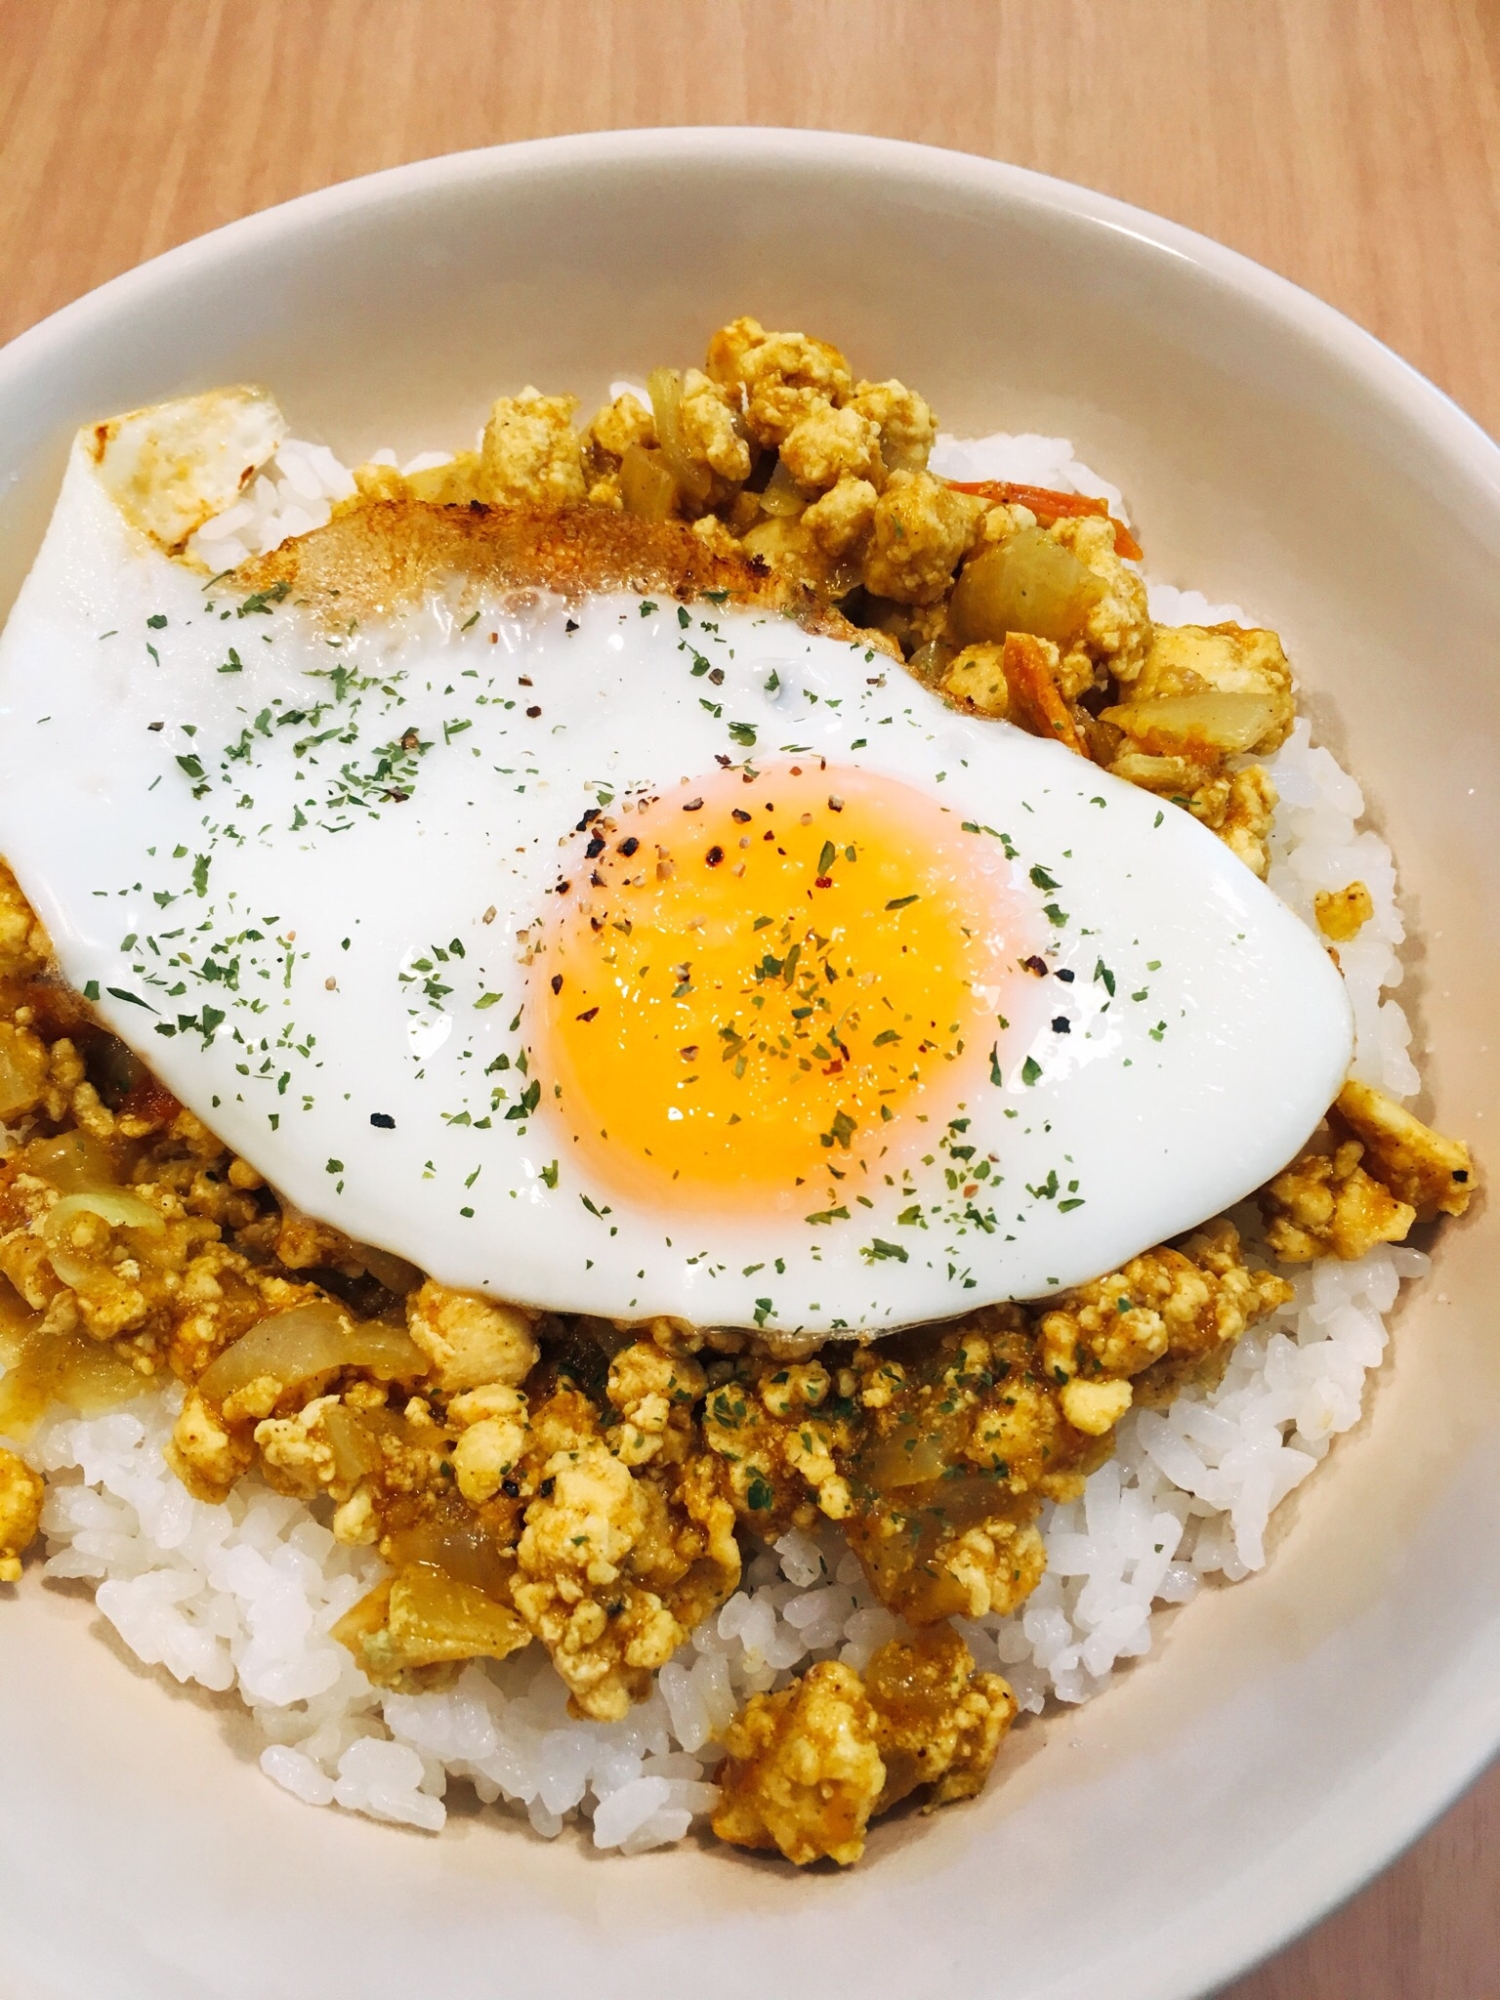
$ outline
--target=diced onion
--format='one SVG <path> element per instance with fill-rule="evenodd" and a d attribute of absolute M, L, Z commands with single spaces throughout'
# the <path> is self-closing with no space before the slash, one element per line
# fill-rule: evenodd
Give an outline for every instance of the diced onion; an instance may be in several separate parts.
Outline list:
<path fill-rule="evenodd" d="M 393 1581 L 387 1623 L 393 1642 L 409 1664 L 416 1665 L 476 1657 L 502 1658 L 530 1643 L 531 1633 L 512 1609 L 495 1601 L 475 1585 L 454 1578 L 437 1567 L 419 1564 L 405 1566 Z"/>
<path fill-rule="evenodd" d="M 160 1234 L 165 1226 L 160 1212 L 142 1197 L 127 1189 L 97 1188 L 66 1195 L 55 1204 L 47 1219 L 45 1230 L 49 1239 L 63 1231 L 67 1222 L 75 1215 L 85 1213 L 99 1216 L 113 1228 L 139 1228 Z"/>
<path fill-rule="evenodd" d="M 921 1431 L 908 1419 L 901 1424 L 892 1435 L 881 1442 L 862 1468 L 871 1486 L 879 1492 L 888 1492 L 928 1483 L 943 1476 L 948 1464 L 944 1440 L 940 1435 Z"/>
<path fill-rule="evenodd" d="M 908 663 L 909 669 L 914 676 L 928 685 L 932 685 L 938 682 L 955 656 L 955 648 L 942 639 L 932 639 L 914 651 Z"/>
<path fill-rule="evenodd" d="M 950 625 L 961 644 L 1002 641 L 1009 632 L 1024 633 L 1065 645 L 1076 635 L 1092 607 L 1104 593 L 1105 584 L 1067 549 L 1038 528 L 1023 529 L 1006 542 L 973 558 L 962 571 L 949 604 Z"/>
<path fill-rule="evenodd" d="M 24 1441 L 51 1408 L 61 1405 L 89 1418 L 141 1395 L 148 1384 L 107 1342 L 95 1341 L 83 1332 L 44 1329 L 42 1315 L 22 1315 L 20 1325 L 8 1328 L 0 1318 L 0 1435 Z"/>
<path fill-rule="evenodd" d="M 503 1594 L 514 1559 L 501 1550 L 477 1513 L 452 1492 L 446 1506 L 440 1505 L 411 1526 L 394 1528 L 386 1538 L 384 1551 L 395 1564 L 421 1564 L 436 1567 L 455 1579 L 495 1595 Z"/>
<path fill-rule="evenodd" d="M 677 497 L 677 483 L 661 452 L 633 443 L 627 447 L 621 466 L 621 495 L 624 511 L 643 520 L 664 520 L 673 516 Z"/>
<path fill-rule="evenodd" d="M 115 1188 L 95 1188 L 67 1194 L 54 1205 L 43 1226 L 43 1237 L 48 1246 L 49 1262 L 60 1281 L 75 1291 L 86 1292 L 110 1275 L 110 1266 L 97 1257 L 77 1254 L 69 1242 L 70 1225 L 77 1216 L 86 1214 L 100 1217 L 110 1228 L 133 1228 L 160 1236 L 164 1228 L 162 1215 L 140 1196 L 127 1190 Z"/>
<path fill-rule="evenodd" d="M 39 1102 L 46 1079 L 46 1052 L 33 1044 L 29 1047 L 16 1030 L 6 1027 L 0 1035 L 0 1119 L 18 1118 L 31 1111 Z"/>
<path fill-rule="evenodd" d="M 206 1399 L 220 1404 L 253 1381 L 269 1378 L 288 1388 L 347 1367 L 360 1367 L 381 1379 L 414 1379 L 427 1373 L 429 1362 L 403 1330 L 381 1321 L 352 1322 L 332 1301 L 315 1301 L 266 1318 L 220 1354 L 201 1376 L 197 1387 Z"/>
<path fill-rule="evenodd" d="M 682 495 L 697 507 L 705 504 L 712 488 L 712 474 L 706 466 L 690 457 L 683 439 L 681 421 L 682 377 L 678 371 L 668 368 L 657 368 L 650 373 L 647 384 L 662 456 Z"/>
<path fill-rule="evenodd" d="M 81 1130 L 73 1130 L 57 1137 L 30 1141 L 22 1150 L 21 1157 L 26 1170 L 50 1182 L 65 1194 L 115 1185 L 117 1177 L 111 1158 L 100 1142 Z"/>
<path fill-rule="evenodd" d="M 1117 726 L 1145 751 L 1160 755 L 1199 750 L 1221 755 L 1246 753 L 1277 728 L 1282 708 L 1276 696 L 1268 691 L 1216 689 L 1176 696 L 1166 696 L 1104 709 L 1102 719 Z"/>
<path fill-rule="evenodd" d="M 782 460 L 778 459 L 776 465 L 759 499 L 762 512 L 769 516 L 782 517 L 798 517 L 805 511 L 808 503 Z"/>
<path fill-rule="evenodd" d="M 367 1272 L 389 1291 L 402 1297 L 422 1284 L 422 1273 L 418 1268 L 398 1256 L 367 1244 L 356 1244 L 356 1251 Z"/>
<path fill-rule="evenodd" d="M 321 1413 L 321 1424 L 333 1455 L 335 1471 L 340 1480 L 354 1482 L 373 1470 L 380 1463 L 380 1452 L 377 1440 L 371 1429 L 358 1414 L 339 1402 L 331 1402 Z"/>

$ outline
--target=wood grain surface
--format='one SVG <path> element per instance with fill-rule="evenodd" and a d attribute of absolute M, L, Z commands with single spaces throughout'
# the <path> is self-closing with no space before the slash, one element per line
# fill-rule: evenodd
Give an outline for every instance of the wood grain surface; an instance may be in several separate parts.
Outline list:
<path fill-rule="evenodd" d="M 336 180 L 450 150 L 583 129 L 695 122 L 832 127 L 913 139 L 1023 163 L 1139 203 L 1227 242 L 1331 300 L 1434 379 L 1493 432 L 1500 418 L 1500 0 L 0 0 L 0 340 L 131 265 L 218 224 Z M 1495 1771 L 1383 1877 L 1301 1942 L 1232 1987 L 1222 2000 L 1493 2000 L 1500 1991 L 1500 1770 Z"/>

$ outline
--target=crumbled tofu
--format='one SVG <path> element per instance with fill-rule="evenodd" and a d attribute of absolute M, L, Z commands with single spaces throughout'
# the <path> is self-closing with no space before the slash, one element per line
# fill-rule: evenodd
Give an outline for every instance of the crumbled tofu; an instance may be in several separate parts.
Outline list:
<path fill-rule="evenodd" d="M 1153 630 L 1148 611 L 1144 582 L 1116 555 L 1113 523 L 1104 516 L 1061 517 L 1047 531 L 1052 540 L 1069 549 L 1106 586 L 1086 613 L 1079 644 L 1090 660 L 1103 666 L 1124 684 L 1141 672 L 1152 643 Z"/>
<path fill-rule="evenodd" d="M 709 376 L 725 388 L 742 394 L 745 420 L 751 437 L 761 446 L 778 446 L 801 418 L 826 405 L 847 402 L 853 384 L 844 356 L 830 345 L 797 332 L 767 332 L 756 319 L 743 318 L 718 331 L 710 341 L 706 365 Z"/>
<path fill-rule="evenodd" d="M 828 1370 L 820 1359 L 780 1365 L 759 1384 L 760 1400 L 773 1417 L 797 1420 L 806 1410 L 819 1409 L 827 1399 L 832 1383 Z"/>
<path fill-rule="evenodd" d="M 464 1498 L 476 1507 L 493 1498 L 519 1463 L 527 1443 L 527 1430 L 524 1423 L 513 1418 L 483 1418 L 462 1431 L 454 1446 L 452 1463 L 457 1485 Z"/>
<path fill-rule="evenodd" d="M 0 1021 L 0 1120 L 18 1120 L 37 1110 L 44 1101 L 51 1066 L 48 1047 L 27 1028 Z"/>
<path fill-rule="evenodd" d="M 1465 1213 L 1475 1187 L 1473 1164 L 1467 1145 L 1436 1132 L 1380 1090 L 1350 1078 L 1336 1101 L 1336 1114 L 1366 1149 L 1368 1170 L 1400 1201 L 1411 1204 L 1419 1221 L 1431 1220 L 1440 1213 L 1456 1217 Z"/>
<path fill-rule="evenodd" d="M 21 1557 L 39 1532 L 40 1517 L 45 1488 L 43 1478 L 31 1469 L 14 1453 L 0 1446 L 0 1583 L 15 1583 L 21 1576 Z"/>
<path fill-rule="evenodd" d="M 335 1453 L 321 1421 L 328 1406 L 338 1404 L 338 1396 L 314 1399 L 292 1415 L 281 1418 L 267 1416 L 256 1424 L 253 1436 L 268 1474 L 273 1476 L 278 1490 L 309 1498 L 332 1484 L 336 1471 Z"/>
<path fill-rule="evenodd" d="M 1374 914 L 1374 903 L 1368 887 L 1361 881 L 1356 880 L 1338 890 L 1316 892 L 1314 903 L 1316 919 L 1325 936 L 1338 943 L 1351 941 Z"/>
<path fill-rule="evenodd" d="M 627 1469 L 602 1443 L 591 1443 L 585 1447 L 556 1453 L 545 1464 L 543 1477 L 552 1490 L 530 1520 L 517 1550 L 522 1566 L 530 1575 L 553 1569 L 579 1573 L 594 1585 L 615 1582 L 621 1560 L 633 1545 L 643 1526 L 639 1488 Z"/>
<path fill-rule="evenodd" d="M 864 562 L 864 586 L 874 595 L 916 605 L 934 602 L 946 593 L 956 567 L 970 545 L 985 504 L 973 496 L 959 494 L 926 472 L 892 475 L 874 510 L 872 542 Z"/>
<path fill-rule="evenodd" d="M 277 1260 L 288 1270 L 305 1270 L 319 1267 L 348 1270 L 361 1268 L 352 1241 L 341 1231 L 298 1210 L 283 1199 L 276 1248 Z"/>
<path fill-rule="evenodd" d="M 627 392 L 599 410 L 589 428 L 590 439 L 597 448 L 615 461 L 621 460 L 631 445 L 654 446 L 657 442 L 653 414 L 634 394 Z"/>
<path fill-rule="evenodd" d="M 703 465 L 720 479 L 731 484 L 745 481 L 751 470 L 750 446 L 741 431 L 731 399 L 722 387 L 699 370 L 689 368 L 684 375 L 678 417 L 682 447 L 690 460 Z"/>
<path fill-rule="evenodd" d="M 790 428 L 781 446 L 780 460 L 805 494 L 821 494 L 844 479 L 866 480 L 878 487 L 884 482 L 885 470 L 880 452 L 878 427 L 852 407 L 837 408 L 826 403 L 803 416 Z"/>
<path fill-rule="evenodd" d="M 983 1787 L 1018 1709 L 1010 1686 L 999 1675 L 976 1672 L 970 1650 L 949 1627 L 924 1630 L 910 1641 L 892 1640 L 877 1650 L 864 1671 L 866 1692 L 875 1713 L 878 1742 L 887 1777 L 874 1811 L 880 1813 L 926 1786 L 926 1811 L 977 1794 Z"/>
<path fill-rule="evenodd" d="M 1090 1376 L 1094 1370 L 1118 1376 L 1134 1376 L 1169 1353 L 1199 1355 L 1237 1339 L 1251 1325 L 1292 1298 L 1292 1287 L 1272 1273 L 1254 1270 L 1245 1262 L 1237 1231 L 1222 1218 L 1186 1240 L 1180 1250 L 1164 1245 L 1129 1261 L 1119 1270 L 1075 1289 L 1041 1319 L 1041 1356 L 1046 1373 L 1056 1379 Z"/>
<path fill-rule="evenodd" d="M 1010 1493 L 1024 1492 L 1039 1483 L 1048 1465 L 1062 1461 L 1064 1418 L 1056 1385 L 1045 1381 L 1029 1370 L 1022 1372 L 1010 1366 L 1004 1374 L 1002 1392 L 992 1396 L 981 1393 L 976 1399 L 971 1430 L 959 1456 L 989 1472 L 1003 1469 Z M 970 1375 L 983 1366 L 982 1350 L 974 1340 L 965 1342 L 962 1373 Z"/>
<path fill-rule="evenodd" d="M 718 1772 L 722 1798 L 713 1816 L 714 1833 L 729 1843 L 755 1848 L 774 1847 L 798 1866 L 827 1857 L 848 1866 L 863 1854 L 866 1828 L 885 1784 L 885 1766 L 877 1746 L 875 1715 L 858 1672 L 838 1661 L 828 1661 L 816 1665 L 780 1693 L 755 1695 L 722 1735 L 729 1756 Z"/>
<path fill-rule="evenodd" d="M 447 1416 L 450 1424 L 460 1429 L 486 1420 L 519 1421 L 525 1423 L 528 1404 L 524 1391 L 505 1383 L 494 1382 L 448 1397 Z"/>
<path fill-rule="evenodd" d="M 769 338 L 761 322 L 751 316 L 742 316 L 715 331 L 708 344 L 705 366 L 710 377 L 722 385 L 738 387 L 744 382 L 743 363 L 750 352 Z"/>
<path fill-rule="evenodd" d="M 1004 645 L 991 643 L 978 643 L 965 648 L 951 661 L 943 678 L 942 689 L 951 699 L 977 713 L 998 718 L 1005 716 L 1009 705 L 1009 691 L 1004 669 Z"/>
<path fill-rule="evenodd" d="M 827 1419 L 816 1413 L 822 1401 L 817 1375 L 810 1382 L 791 1367 L 762 1362 L 759 1368 L 748 1367 L 709 1392 L 701 1416 L 704 1442 L 722 1458 L 733 1502 L 747 1521 L 761 1523 L 769 1530 L 774 1519 L 810 1525 L 819 1511 L 838 1520 L 848 1511 L 848 1486 L 835 1467 L 836 1456 L 848 1447 L 849 1433 L 844 1418 Z"/>
<path fill-rule="evenodd" d="M 722 1734 L 728 1756 L 718 1772 L 722 1796 L 712 1823 L 720 1839 L 750 1848 L 775 1848 L 799 1867 L 826 1857 L 847 1866 L 862 1856 L 869 1819 L 926 1787 L 928 1810 L 980 1791 L 1017 1710 L 1014 1698 L 1003 1678 L 975 1672 L 969 1650 L 951 1631 L 941 1630 L 879 1648 L 862 1676 L 844 1662 L 820 1662 L 778 1693 L 754 1695 Z"/>
<path fill-rule="evenodd" d="M 1287 738 L 1296 714 L 1291 668 L 1276 633 L 1232 625 L 1151 627 L 1148 649 L 1136 676 L 1115 669 L 1118 679 L 1131 682 L 1125 714 L 1131 718 L 1130 733 L 1151 749 L 1183 749 L 1185 754 L 1271 753 Z"/>
<path fill-rule="evenodd" d="M 1131 1385 L 1127 1380 L 1088 1381 L 1074 1378 L 1062 1386 L 1059 1399 L 1063 1415 L 1073 1427 L 1091 1436 L 1104 1436 L 1123 1418 L 1134 1400 Z"/>
<path fill-rule="evenodd" d="M 925 399 L 895 379 L 879 382 L 860 381 L 855 387 L 849 406 L 878 427 L 881 456 L 888 471 L 919 471 L 925 469 L 937 431 L 935 418 Z"/>
<path fill-rule="evenodd" d="M 821 1358 L 785 1363 L 747 1354 L 707 1394 L 700 1421 L 704 1444 L 722 1460 L 721 1479 L 742 1524 L 763 1537 L 814 1524 L 820 1514 L 840 1521 L 880 1600 L 915 1625 L 1013 1610 L 1025 1600 L 1045 1570 L 1045 1547 L 1034 1523 L 1044 1500 L 1076 1497 L 1087 1473 L 1107 1455 L 1109 1432 L 1133 1399 L 1126 1379 L 1167 1360 L 1185 1367 L 1222 1348 L 1292 1295 L 1284 1279 L 1248 1267 L 1234 1227 L 1220 1220 L 1173 1248 L 1162 1246 L 1098 1282 L 1063 1295 L 1044 1311 L 999 1306 L 942 1332 L 890 1339 L 854 1353 L 838 1388 Z M 998 1477 L 979 1508 L 982 1488 L 969 1491 L 973 1510 L 960 1521 L 942 1504 L 953 1480 L 971 1469 Z"/>
<path fill-rule="evenodd" d="M 43 970 L 51 949 L 42 927 L 20 889 L 10 868 L 0 859 L 0 976 L 20 983 L 35 977 Z"/>
<path fill-rule="evenodd" d="M 710 513 L 701 516 L 691 524 L 692 533 L 716 553 L 732 556 L 738 553 L 738 546 L 730 532 L 716 515 Z"/>
<path fill-rule="evenodd" d="M 999 1517 L 952 1534 L 933 1568 L 934 1586 L 927 1592 L 901 1593 L 911 1613 L 941 1609 L 945 1614 L 979 1618 L 991 1615 L 1007 1616 L 1019 1609 L 1041 1580 L 1046 1568 L 1046 1550 L 1041 1534 L 1035 1527 Z M 1070 1481 L 1059 1478 L 1050 1487 L 1055 1498 L 1075 1498 L 1082 1489 L 1081 1478 Z"/>
<path fill-rule="evenodd" d="M 847 556 L 861 544 L 870 531 L 878 497 L 875 487 L 867 479 L 845 476 L 804 510 L 799 524 L 824 556 L 834 560 Z"/>
<path fill-rule="evenodd" d="M 607 1387 L 609 1401 L 625 1420 L 613 1447 L 624 1463 L 634 1466 L 666 1452 L 680 1461 L 685 1455 L 692 1433 L 692 1411 L 707 1386 L 703 1369 L 691 1357 L 674 1357 L 652 1342 L 637 1342 L 616 1355 L 610 1365 Z"/>
<path fill-rule="evenodd" d="M 532 503 L 549 507 L 583 502 L 586 493 L 579 437 L 571 425 L 578 400 L 573 396 L 547 397 L 529 388 L 515 398 L 498 398 L 486 423 L 481 451 L 483 495 L 488 500 Z"/>
<path fill-rule="evenodd" d="M 234 1434 L 196 1390 L 190 1390 L 174 1425 L 173 1434 L 166 1453 L 169 1464 L 195 1498 L 212 1503 L 224 1500 L 233 1485 L 255 1460 L 249 1441 Z"/>
<path fill-rule="evenodd" d="M 1153 627 L 1150 650 L 1134 694 L 1141 699 L 1180 695 L 1211 688 L 1223 692 L 1262 692 L 1290 705 L 1293 686 L 1292 670 L 1276 633 L 1227 623 L 1209 627 L 1187 625 Z"/>
<path fill-rule="evenodd" d="M 538 1351 L 531 1318 L 522 1308 L 445 1287 L 430 1278 L 407 1299 L 408 1333 L 437 1370 L 437 1385 L 445 1391 L 461 1391 L 492 1383 L 519 1385 L 535 1363 Z"/>
<path fill-rule="evenodd" d="M 1270 869 L 1269 837 L 1278 800 L 1276 787 L 1265 767 L 1257 763 L 1204 786 L 1193 793 L 1188 809 L 1215 833 L 1257 877 L 1264 880 Z"/>
<path fill-rule="evenodd" d="M 733 1511 L 718 1492 L 714 1466 L 701 1460 L 681 1467 L 652 1463 L 636 1478 L 600 1437 L 590 1405 L 577 1392 L 562 1391 L 533 1415 L 534 1453 L 559 1446 L 542 1459 L 516 1552 L 518 1570 L 511 1587 L 511 1601 L 532 1632 L 543 1641 L 570 1690 L 575 1712 L 601 1720 L 619 1720 L 650 1691 L 650 1675 L 669 1660 L 696 1624 L 729 1596 L 739 1579 L 740 1559 L 733 1533 Z"/>
<path fill-rule="evenodd" d="M 1379 1243 L 1403 1241 L 1416 1217 L 1415 1207 L 1398 1200 L 1360 1165 L 1365 1148 L 1351 1139 L 1327 1154 L 1307 1151 L 1262 1189 L 1259 1200 L 1266 1223 L 1266 1246 L 1281 1260 L 1295 1264 L 1326 1256 L 1356 1261 Z"/>

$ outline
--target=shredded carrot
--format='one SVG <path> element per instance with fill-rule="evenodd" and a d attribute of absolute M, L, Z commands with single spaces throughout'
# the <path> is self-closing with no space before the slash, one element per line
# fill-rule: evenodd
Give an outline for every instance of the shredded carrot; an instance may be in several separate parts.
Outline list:
<path fill-rule="evenodd" d="M 1011 703 L 1007 717 L 1031 734 L 1059 741 L 1078 755 L 1088 758 L 1088 751 L 1078 731 L 1071 712 L 1051 676 L 1045 643 L 1027 633 L 1008 633 L 1004 642 L 1003 668 Z"/>
<path fill-rule="evenodd" d="M 1143 552 L 1128 526 L 1109 514 L 1106 501 L 1092 497 L 1004 481 L 984 481 L 970 482 L 948 481 L 948 485 L 955 490 L 979 496 L 998 503 L 1023 505 L 1035 514 L 1041 527 L 1049 527 L 1059 518 L 1102 517 L 1110 519 L 1114 532 L 1116 554 L 1135 560 L 1142 559 Z"/>

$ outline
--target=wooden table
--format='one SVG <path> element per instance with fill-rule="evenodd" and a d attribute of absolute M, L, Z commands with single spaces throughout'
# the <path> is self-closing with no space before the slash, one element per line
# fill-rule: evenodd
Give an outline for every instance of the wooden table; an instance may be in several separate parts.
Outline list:
<path fill-rule="evenodd" d="M 1495 432 L 1500 428 L 1500 12 L 1497 0 L 0 0 L 0 341 L 121 270 L 220 223 L 330 182 L 440 152 L 584 128 L 720 122 L 832 127 L 910 138 L 1015 161 L 1094 186 L 1206 231 L 1308 286 L 1381 336 Z M 1319 1929 L 1233 1988 L 1223 2000 L 1495 2000 L 1500 1976 L 1500 1768 L 1380 1880 Z"/>

